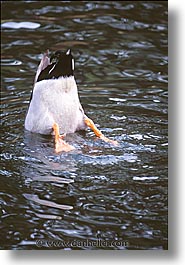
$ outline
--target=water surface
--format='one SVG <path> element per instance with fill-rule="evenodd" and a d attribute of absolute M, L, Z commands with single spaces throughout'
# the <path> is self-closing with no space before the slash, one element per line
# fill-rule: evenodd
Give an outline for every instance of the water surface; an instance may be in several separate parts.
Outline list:
<path fill-rule="evenodd" d="M 2 26 L 1 111 L 1 192 L 0 196 L 1 208 L 1 228 L 0 249 L 37 249 L 36 240 L 62 241 L 107 240 L 104 242 L 128 242 L 124 245 L 100 246 L 65 246 L 47 245 L 42 241 L 39 249 L 122 249 L 167 249 L 167 157 L 168 139 L 167 135 L 168 117 L 167 107 L 168 97 L 168 82 L 167 69 L 168 65 L 167 40 L 167 1 L 102 1 L 77 1 L 73 2 L 69 1 L 7 1 L 2 4 Z M 78 86 L 81 103 L 87 115 L 93 120 L 106 136 L 119 142 L 119 146 L 114 147 L 96 138 L 90 130 L 85 133 L 76 133 L 67 136 L 67 140 L 76 147 L 75 152 L 55 154 L 53 137 L 32 134 L 24 130 L 24 120 L 29 104 L 29 100 L 35 73 L 42 53 L 48 49 L 52 50 L 71 48 L 75 59 L 75 75 Z"/>

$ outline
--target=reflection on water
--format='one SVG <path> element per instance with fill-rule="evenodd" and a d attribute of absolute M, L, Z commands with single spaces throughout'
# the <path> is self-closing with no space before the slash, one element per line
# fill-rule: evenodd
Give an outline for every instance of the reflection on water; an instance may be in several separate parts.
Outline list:
<path fill-rule="evenodd" d="M 1 131 L 2 135 L 1 172 L 1 223 L 2 235 L 0 241 L 0 249 L 38 249 L 35 243 L 37 239 L 56 240 L 118 240 L 127 241 L 129 245 L 108 247 L 105 249 L 167 249 L 167 150 L 168 146 L 167 131 L 167 117 L 168 83 L 167 68 L 168 64 L 167 43 L 167 2 L 131 1 L 96 1 L 90 2 L 72 1 L 41 1 L 11 2 L 5 1 L 2 5 L 2 101 Z M 42 53 L 48 48 L 52 50 L 71 48 L 75 58 L 75 74 L 82 104 L 88 116 L 92 118 L 105 135 L 119 142 L 119 146 L 111 146 L 94 137 L 92 131 L 67 135 L 67 141 L 75 146 L 75 150 L 69 153 L 55 154 L 53 148 L 53 138 L 49 136 L 35 135 L 24 130 L 24 119 L 27 110 L 35 72 Z M 66 249 L 96 249 L 96 247 L 84 247 L 69 247 Z M 49 249 L 57 249 L 54 245 Z"/>

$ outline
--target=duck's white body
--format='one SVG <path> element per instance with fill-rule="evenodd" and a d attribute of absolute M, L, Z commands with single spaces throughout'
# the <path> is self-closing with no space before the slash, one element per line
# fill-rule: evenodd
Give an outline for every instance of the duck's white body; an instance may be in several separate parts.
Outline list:
<path fill-rule="evenodd" d="M 55 79 L 44 80 L 35 83 L 32 98 L 25 121 L 25 128 L 30 131 L 35 133 L 46 134 L 51 134 L 53 124 L 56 123 L 59 125 L 60 133 L 73 133 L 78 130 L 82 130 L 86 128 L 85 122 L 84 121 L 85 115 L 79 100 L 76 82 L 73 75 L 69 77 L 62 77 Z"/>
<path fill-rule="evenodd" d="M 78 130 L 83 130 L 87 127 L 90 127 L 98 137 L 107 142 L 115 143 L 114 141 L 110 140 L 103 135 L 100 130 L 97 129 L 92 120 L 91 120 L 85 115 L 79 100 L 76 82 L 73 74 L 74 66 L 74 60 L 69 49 L 66 53 L 57 50 L 54 55 L 49 59 L 48 52 L 44 54 L 42 59 L 38 67 L 35 78 L 35 82 L 29 107 L 25 121 L 25 129 L 34 133 L 47 134 L 53 133 L 55 136 L 55 152 L 70 151 L 75 148 L 65 142 L 60 134 L 73 133 Z"/>

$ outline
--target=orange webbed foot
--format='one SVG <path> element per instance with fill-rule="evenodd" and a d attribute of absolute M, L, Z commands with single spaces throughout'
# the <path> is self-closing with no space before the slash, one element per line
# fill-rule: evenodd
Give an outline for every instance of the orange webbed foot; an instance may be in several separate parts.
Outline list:
<path fill-rule="evenodd" d="M 97 128 L 92 120 L 87 117 L 85 117 L 84 121 L 87 126 L 92 129 L 96 136 L 103 140 L 103 141 L 108 142 L 116 146 L 117 144 L 118 146 L 118 142 L 110 139 L 104 136 L 102 132 Z"/>
<path fill-rule="evenodd" d="M 64 151 L 64 152 L 68 152 L 75 149 L 73 146 L 67 143 L 63 140 L 65 136 L 65 133 L 64 135 L 60 135 L 59 132 L 59 127 L 57 123 L 54 123 L 53 125 L 53 129 L 55 137 L 55 152 L 58 153 Z"/>
<path fill-rule="evenodd" d="M 108 138 L 103 135 L 99 137 L 101 138 L 99 139 L 102 139 L 104 141 L 114 145 L 114 146 L 118 146 L 119 144 L 116 140 L 112 140 Z"/>

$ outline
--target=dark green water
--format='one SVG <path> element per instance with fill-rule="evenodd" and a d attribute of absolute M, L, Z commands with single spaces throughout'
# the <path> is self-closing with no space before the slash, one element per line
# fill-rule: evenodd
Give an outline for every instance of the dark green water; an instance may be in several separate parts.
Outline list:
<path fill-rule="evenodd" d="M 167 133 L 168 119 L 167 107 L 168 99 L 168 67 L 167 2 L 127 1 L 96 1 L 92 2 L 72 1 L 4 1 L 2 5 L 2 17 L 1 28 L 2 32 L 1 103 L 1 184 L 0 200 L 1 228 L 0 249 L 147 249 L 167 249 L 167 165 L 168 137 Z M 87 115 L 92 118 L 106 136 L 116 140 L 120 143 L 118 147 L 111 146 L 96 139 L 90 130 L 83 134 L 76 133 L 67 137 L 75 146 L 77 151 L 55 155 L 52 137 L 32 134 L 24 130 L 24 122 L 36 69 L 42 54 L 47 48 L 51 50 L 71 48 L 75 59 L 75 75 L 82 105 Z M 80 242 L 89 240 L 97 243 L 99 238 L 103 242 L 117 242 L 109 246 L 82 246 Z M 73 206 L 73 209 L 64 210 L 52 206 L 51 201 L 61 205 Z M 73 245 L 62 247 L 61 243 L 73 240 Z M 75 181 L 68 184 L 61 183 L 61 178 Z M 47 240 L 42 242 L 40 248 L 36 244 L 36 240 Z M 125 246 L 119 242 L 126 242 Z"/>

